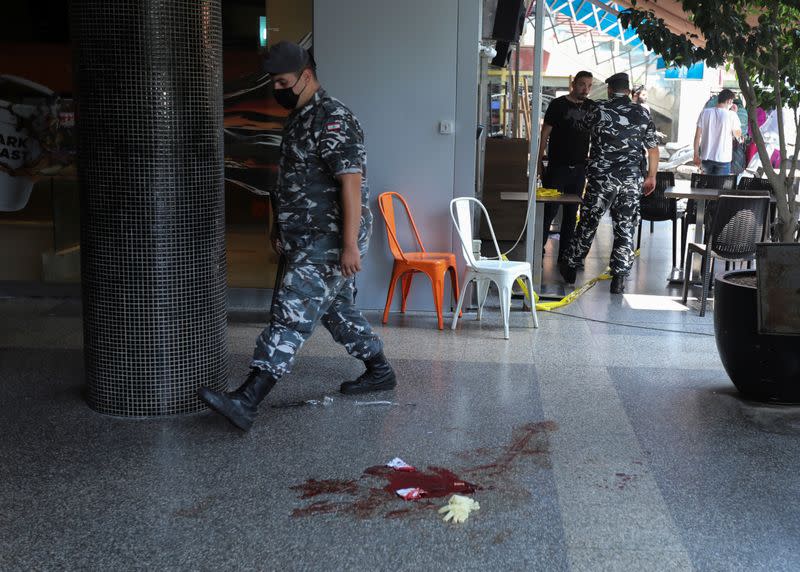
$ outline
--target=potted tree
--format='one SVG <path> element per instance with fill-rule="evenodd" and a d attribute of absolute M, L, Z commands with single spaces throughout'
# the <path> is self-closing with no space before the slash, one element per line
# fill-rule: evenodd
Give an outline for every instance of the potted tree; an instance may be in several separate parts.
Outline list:
<path fill-rule="evenodd" d="M 668 65 L 688 66 L 701 61 L 712 67 L 733 66 L 745 103 L 750 129 L 766 176 L 771 184 L 776 201 L 777 217 L 773 238 L 783 242 L 797 242 L 800 204 L 797 200 L 796 170 L 800 151 L 800 35 L 797 27 L 800 20 L 800 9 L 796 0 L 681 0 L 680 4 L 694 25 L 696 33 L 675 34 L 648 6 L 653 0 L 630 0 L 632 8 L 621 12 L 620 19 L 623 25 L 634 29 L 647 47 L 662 56 Z M 757 288 L 755 271 L 730 272 L 715 281 L 715 301 L 714 312 L 717 346 L 726 371 L 741 392 L 754 399 L 800 403 L 800 337 L 759 332 L 759 299 L 776 299 L 769 290 L 773 287 L 768 281 Z M 778 121 L 779 148 L 781 160 L 777 168 L 772 165 L 765 141 L 757 123 L 758 108 L 778 110 L 779 117 L 792 116 L 797 129 L 793 149 L 790 154 L 783 121 Z M 796 284 L 794 301 L 783 299 L 783 305 L 798 304 L 800 284 Z"/>
<path fill-rule="evenodd" d="M 781 242 L 797 241 L 797 223 L 800 212 L 795 181 L 800 149 L 800 128 L 796 130 L 793 153 L 789 156 L 783 121 L 779 121 L 779 148 L 782 159 L 779 169 L 774 168 L 757 121 L 757 109 L 791 109 L 796 127 L 800 127 L 800 38 L 797 32 L 800 10 L 795 0 L 681 0 L 682 8 L 689 15 L 699 34 L 675 34 L 650 10 L 633 8 L 621 12 L 619 18 L 623 25 L 634 29 L 647 47 L 660 54 L 668 65 L 688 66 L 704 60 L 708 66 L 733 65 L 745 102 L 749 124 L 765 174 L 772 186 L 776 199 L 777 213 L 776 236 Z M 655 0 L 630 0 L 634 6 L 646 6 Z"/>
<path fill-rule="evenodd" d="M 756 271 L 742 270 L 727 273 L 716 280 L 714 318 L 715 334 L 718 351 L 725 370 L 737 389 L 748 398 L 760 401 L 783 403 L 800 403 L 800 335 L 800 331 L 786 332 L 765 331 L 758 312 L 763 312 L 766 304 L 774 303 L 775 300 L 759 300 L 759 296 L 765 297 L 765 277 L 760 277 L 762 283 L 758 289 Z M 795 284 L 793 289 L 796 297 L 799 284 Z M 767 261 L 762 258 L 761 270 Z M 776 311 L 781 312 L 787 309 L 778 307 Z M 800 248 L 800 243 L 791 246 Z"/>

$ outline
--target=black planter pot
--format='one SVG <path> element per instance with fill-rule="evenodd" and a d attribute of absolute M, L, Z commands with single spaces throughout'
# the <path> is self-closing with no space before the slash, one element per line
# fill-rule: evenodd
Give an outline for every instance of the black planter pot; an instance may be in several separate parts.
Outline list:
<path fill-rule="evenodd" d="M 755 287 L 734 283 L 729 279 L 738 276 L 755 276 L 755 270 L 733 271 L 715 280 L 714 309 L 714 322 L 717 348 L 724 367 L 737 389 L 749 399 L 761 401 L 787 403 L 800 403 L 800 336 L 767 335 L 758 333 L 757 303 L 757 291 Z"/>

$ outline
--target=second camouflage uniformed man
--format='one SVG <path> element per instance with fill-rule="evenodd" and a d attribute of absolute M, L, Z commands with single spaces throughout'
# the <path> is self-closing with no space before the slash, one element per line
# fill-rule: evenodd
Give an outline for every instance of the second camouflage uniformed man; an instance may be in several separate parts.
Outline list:
<path fill-rule="evenodd" d="M 366 371 L 357 380 L 341 383 L 340 392 L 349 394 L 392 389 L 396 383 L 395 374 L 383 353 L 382 341 L 354 305 L 354 276 L 361 268 L 361 257 L 366 253 L 372 226 L 372 215 L 369 209 L 363 130 L 350 110 L 323 90 L 317 81 L 313 60 L 308 52 L 296 44 L 281 42 L 270 48 L 263 68 L 272 75 L 276 102 L 292 111 L 283 132 L 278 190 L 270 194 L 275 220 L 272 237 L 273 247 L 287 259 L 286 273 L 273 300 L 270 323 L 257 340 L 250 374 L 244 384 L 235 391 L 224 393 L 201 387 L 199 397 L 243 431 L 253 424 L 258 405 L 281 377 L 290 371 L 295 355 L 320 322 L 349 353 L 365 363 Z"/>
<path fill-rule="evenodd" d="M 587 171 L 587 186 L 580 212 L 580 218 L 568 253 L 560 267 L 561 273 L 567 283 L 575 283 L 577 269 L 588 254 L 601 218 L 610 207 L 612 217 L 614 240 L 610 263 L 612 293 L 623 293 L 624 281 L 634 261 L 634 233 L 638 224 L 641 194 L 651 194 L 655 188 L 659 156 L 655 128 L 648 111 L 629 99 L 630 88 L 627 73 L 618 73 L 606 79 L 609 100 L 599 103 L 587 113 L 581 122 L 581 127 L 589 131 L 591 138 L 590 156 Z M 642 172 L 642 149 L 647 149 L 649 163 L 647 175 Z"/>

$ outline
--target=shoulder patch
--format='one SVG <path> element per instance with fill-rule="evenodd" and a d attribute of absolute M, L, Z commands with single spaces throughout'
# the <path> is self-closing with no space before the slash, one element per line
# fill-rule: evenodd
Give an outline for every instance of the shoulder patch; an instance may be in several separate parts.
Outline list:
<path fill-rule="evenodd" d="M 338 132 L 342 130 L 343 126 L 343 122 L 340 120 L 335 120 L 329 119 L 325 124 L 324 128 L 325 132 Z"/>

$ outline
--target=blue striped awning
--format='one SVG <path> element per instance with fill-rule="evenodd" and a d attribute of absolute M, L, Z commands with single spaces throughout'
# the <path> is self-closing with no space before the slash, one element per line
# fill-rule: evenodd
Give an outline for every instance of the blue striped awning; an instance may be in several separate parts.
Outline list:
<path fill-rule="evenodd" d="M 643 51 L 648 51 L 634 30 L 623 28 L 618 18 L 619 13 L 627 7 L 612 1 L 594 2 L 587 0 L 546 0 L 548 6 L 552 12 L 556 12 L 568 17 L 578 24 L 582 24 L 610 37 L 618 39 L 632 48 L 639 48 Z"/>

